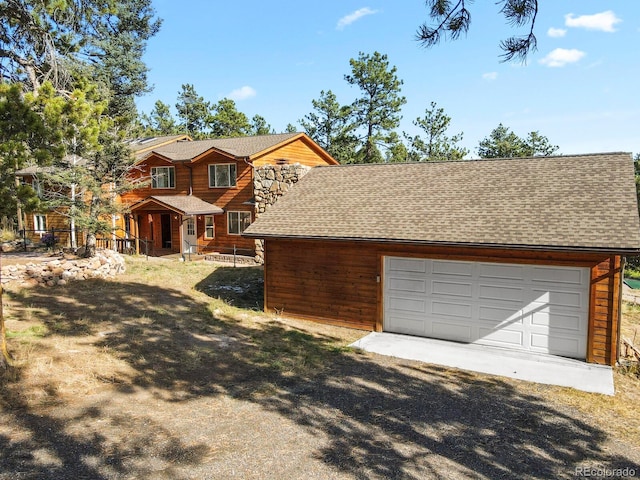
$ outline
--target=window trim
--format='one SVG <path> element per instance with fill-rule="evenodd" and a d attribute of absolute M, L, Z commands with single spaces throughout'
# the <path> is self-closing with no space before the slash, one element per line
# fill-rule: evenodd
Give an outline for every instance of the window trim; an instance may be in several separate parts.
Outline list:
<path fill-rule="evenodd" d="M 215 164 L 208 164 L 208 184 L 209 188 L 237 188 L 237 163 L 217 163 Z M 232 184 L 228 185 L 214 185 L 216 176 L 215 170 L 219 167 L 222 167 L 225 166 L 228 168 L 228 174 L 230 181 L 233 180 Z M 231 173 L 231 166 L 233 166 L 234 172 L 233 179 Z M 213 169 L 213 175 L 211 174 Z"/>
<path fill-rule="evenodd" d="M 151 189 L 165 189 L 163 190 L 171 189 L 176 189 L 175 170 L 175 166 L 159 166 L 157 167 L 151 167 Z M 165 187 L 159 186 L 158 187 L 156 178 L 158 177 L 157 171 L 158 169 L 167 170 L 168 182 L 169 186 Z"/>
<path fill-rule="evenodd" d="M 33 215 L 34 227 L 34 232 L 38 234 L 43 234 L 47 232 L 47 228 L 46 223 L 47 223 L 47 219 L 46 215 L 42 214 L 35 214 Z M 38 221 L 38 219 L 41 219 L 42 221 Z"/>
<path fill-rule="evenodd" d="M 204 238 L 208 240 L 216 238 L 215 237 L 215 219 L 213 215 L 205 215 L 204 218 Z M 210 236 L 208 235 L 208 231 L 209 227 L 211 229 L 212 235 Z M 211 226 L 207 225 L 208 218 L 209 219 L 211 219 Z"/>
<path fill-rule="evenodd" d="M 245 216 L 248 215 L 249 219 L 249 223 L 247 226 L 251 224 L 252 220 L 252 212 L 248 211 L 227 211 L 227 231 L 228 235 L 242 235 L 244 229 L 241 228 L 241 213 Z M 232 214 L 237 215 L 237 220 L 239 229 L 238 233 L 231 232 L 231 218 Z"/>

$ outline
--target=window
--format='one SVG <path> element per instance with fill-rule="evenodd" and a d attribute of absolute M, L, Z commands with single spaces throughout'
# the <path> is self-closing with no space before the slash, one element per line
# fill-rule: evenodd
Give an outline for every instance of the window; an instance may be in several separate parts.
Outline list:
<path fill-rule="evenodd" d="M 232 187 L 236 186 L 236 164 L 218 164 L 214 165 L 209 165 L 209 188 L 226 187 Z"/>
<path fill-rule="evenodd" d="M 42 198 L 43 193 L 41 185 L 38 179 L 34 177 L 31 184 L 32 189 L 33 189 L 38 197 Z"/>
<path fill-rule="evenodd" d="M 34 215 L 34 229 L 36 233 L 45 233 L 46 231 L 46 216 L 44 215 Z"/>
<path fill-rule="evenodd" d="M 186 227 L 187 229 L 187 235 L 194 236 L 195 234 L 195 222 L 193 218 L 194 217 L 191 217 L 187 219 Z"/>
<path fill-rule="evenodd" d="M 228 233 L 233 234 L 240 235 L 251 223 L 251 212 L 228 212 Z"/>
<path fill-rule="evenodd" d="M 214 238 L 215 235 L 214 218 L 213 216 L 205 216 L 205 237 L 206 239 L 210 239 Z"/>
<path fill-rule="evenodd" d="M 175 167 L 151 167 L 152 188 L 162 189 L 175 188 Z"/>

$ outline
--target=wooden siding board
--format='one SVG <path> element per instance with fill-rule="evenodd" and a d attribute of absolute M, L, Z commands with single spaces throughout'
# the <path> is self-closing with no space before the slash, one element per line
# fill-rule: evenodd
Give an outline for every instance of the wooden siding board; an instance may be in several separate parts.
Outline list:
<path fill-rule="evenodd" d="M 611 365 L 615 364 L 618 360 L 619 335 L 620 321 L 622 270 L 622 260 L 620 256 L 611 257 L 610 266 L 612 268 L 611 285 L 611 324 L 610 335 L 610 339 L 608 343 L 611 347 L 609 354 L 608 363 Z"/>
<path fill-rule="evenodd" d="M 327 165 L 328 163 L 319 152 L 314 150 L 309 144 L 305 143 L 302 139 L 299 138 L 277 149 L 268 152 L 263 155 L 253 158 L 252 163 L 257 167 L 270 164 L 272 165 L 277 164 L 279 160 L 285 159 L 290 164 L 298 163 L 311 167 L 323 165 Z"/>

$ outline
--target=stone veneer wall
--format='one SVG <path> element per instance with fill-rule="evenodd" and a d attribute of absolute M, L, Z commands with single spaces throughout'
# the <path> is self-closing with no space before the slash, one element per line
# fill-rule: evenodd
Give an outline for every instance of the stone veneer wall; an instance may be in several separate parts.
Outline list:
<path fill-rule="evenodd" d="M 266 165 L 255 169 L 254 182 L 255 216 L 256 219 L 272 205 L 308 172 L 312 168 L 297 163 L 296 164 L 278 165 Z M 256 240 L 256 254 L 255 259 L 257 263 L 263 263 L 264 253 L 262 240 Z"/>

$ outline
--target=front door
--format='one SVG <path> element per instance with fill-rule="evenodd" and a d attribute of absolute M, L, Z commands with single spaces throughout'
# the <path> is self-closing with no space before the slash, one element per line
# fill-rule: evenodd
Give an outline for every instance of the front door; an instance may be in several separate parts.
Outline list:
<path fill-rule="evenodd" d="M 183 223 L 183 253 L 197 253 L 197 237 L 195 217 L 187 217 Z"/>
<path fill-rule="evenodd" d="M 161 214 L 161 233 L 162 249 L 171 248 L 172 244 L 171 235 L 171 218 L 169 214 Z"/>

